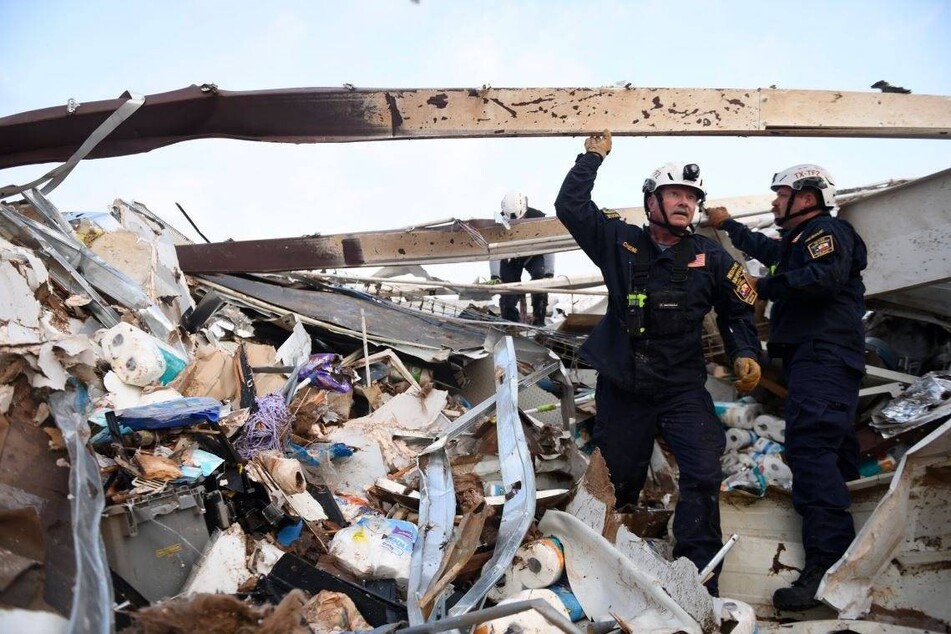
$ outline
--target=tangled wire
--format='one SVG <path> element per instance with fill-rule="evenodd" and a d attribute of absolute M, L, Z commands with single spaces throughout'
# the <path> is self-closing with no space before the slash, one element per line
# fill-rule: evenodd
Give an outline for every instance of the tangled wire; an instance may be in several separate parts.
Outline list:
<path fill-rule="evenodd" d="M 242 436 L 235 442 L 235 447 L 242 458 L 248 460 L 260 452 L 267 450 L 277 450 L 283 452 L 283 446 L 291 430 L 291 424 L 294 418 L 285 405 L 284 399 L 280 393 L 273 393 L 256 399 L 258 410 L 249 417 L 243 428 Z"/>

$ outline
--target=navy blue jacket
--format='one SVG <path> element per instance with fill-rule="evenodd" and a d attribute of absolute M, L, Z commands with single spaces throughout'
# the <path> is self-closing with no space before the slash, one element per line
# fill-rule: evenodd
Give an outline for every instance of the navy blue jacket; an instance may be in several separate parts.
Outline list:
<path fill-rule="evenodd" d="M 831 343 L 839 347 L 845 363 L 860 370 L 864 369 L 864 330 L 862 319 L 865 312 L 864 297 L 865 290 L 861 275 L 867 264 L 867 249 L 862 239 L 848 222 L 823 214 L 808 220 L 790 231 L 783 231 L 781 240 L 776 240 L 751 230 L 741 223 L 731 219 L 722 224 L 736 247 L 769 267 L 772 273 L 758 282 L 757 289 L 760 296 L 773 302 L 770 318 L 770 344 L 793 345 L 815 341 Z"/>
<path fill-rule="evenodd" d="M 683 288 L 687 292 L 686 315 L 689 327 L 684 334 L 672 337 L 631 337 L 625 326 L 624 317 L 637 245 L 645 245 L 652 250 L 647 295 L 669 287 L 673 261 L 672 250 L 661 251 L 651 240 L 644 240 L 647 229 L 626 224 L 615 212 L 602 212 L 590 199 L 601 157 L 597 153 L 580 155 L 564 181 L 555 204 L 556 214 L 583 250 L 600 269 L 609 292 L 609 309 L 581 349 L 581 354 L 599 373 L 623 389 L 648 397 L 660 398 L 703 387 L 707 376 L 702 347 L 703 318 L 712 308 L 716 309 L 718 326 L 731 359 L 739 357 L 757 358 L 760 348 L 752 318 L 755 293 L 744 292 L 741 268 L 720 245 L 700 235 L 690 236 L 694 253 Z"/>

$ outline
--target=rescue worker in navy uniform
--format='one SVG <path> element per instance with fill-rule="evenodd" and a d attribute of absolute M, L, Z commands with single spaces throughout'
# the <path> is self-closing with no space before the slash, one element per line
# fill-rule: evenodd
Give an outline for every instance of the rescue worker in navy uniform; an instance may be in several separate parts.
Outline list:
<path fill-rule="evenodd" d="M 777 589 L 772 601 L 779 610 L 802 610 L 820 605 L 815 595 L 824 574 L 845 552 L 855 535 L 846 481 L 858 478 L 858 445 L 853 426 L 864 368 L 864 286 L 861 275 L 866 266 L 866 245 L 849 223 L 829 215 L 835 204 L 835 186 L 829 173 L 818 165 L 796 165 L 774 175 L 771 188 L 777 194 L 771 207 L 782 238 L 775 241 L 732 219 L 724 207 L 708 210 L 710 224 L 727 232 L 736 247 L 769 267 L 770 275 L 751 281 L 760 296 L 771 301 L 769 355 L 782 359 L 789 393 L 785 408 L 786 430 L 786 457 L 793 475 L 792 500 L 802 518 L 802 536 L 806 564 L 792 587 Z"/>
<path fill-rule="evenodd" d="M 506 283 L 521 282 L 522 272 L 527 270 L 532 280 L 548 279 L 554 276 L 554 253 L 490 261 L 490 283 Z M 546 217 L 546 214 L 539 210 L 528 206 L 527 197 L 519 192 L 509 192 L 502 198 L 500 214 L 508 227 L 507 221 L 525 218 L 537 218 Z M 515 322 L 520 322 L 518 304 L 520 299 L 524 295 L 512 294 L 500 294 L 500 304 L 501 318 Z M 547 309 L 548 295 L 544 293 L 531 293 L 532 325 L 544 326 Z"/>
<path fill-rule="evenodd" d="M 609 309 L 581 349 L 581 355 L 599 372 L 596 390 L 597 414 L 593 437 L 609 468 L 618 507 L 636 504 L 648 470 L 655 436 L 659 429 L 674 454 L 679 467 L 679 496 L 673 523 L 674 555 L 686 557 L 702 570 L 722 546 L 718 501 L 721 479 L 720 458 L 725 446 L 725 434 L 705 385 L 707 375 L 702 348 L 702 319 L 714 307 L 718 325 L 737 376 L 737 387 L 744 392 L 752 390 L 760 378 L 756 359 L 760 348 L 752 318 L 755 296 L 742 275 L 742 268 L 716 242 L 692 233 L 691 221 L 706 195 L 697 165 L 667 164 L 651 173 L 642 187 L 650 224 L 646 228 L 629 225 L 615 212 L 599 210 L 590 198 L 598 169 L 612 148 L 610 131 L 587 138 L 585 148 L 566 177 L 555 204 L 556 214 L 586 254 L 601 269 L 609 294 Z M 718 580 L 716 574 L 706 586 L 715 596 Z"/>

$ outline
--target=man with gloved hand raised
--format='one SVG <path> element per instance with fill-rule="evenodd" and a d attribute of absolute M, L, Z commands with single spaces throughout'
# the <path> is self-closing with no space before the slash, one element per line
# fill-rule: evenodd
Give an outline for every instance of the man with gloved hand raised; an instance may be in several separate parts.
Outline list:
<path fill-rule="evenodd" d="M 567 175 L 555 203 L 557 216 L 591 260 L 601 269 L 609 294 L 609 310 L 580 350 L 583 357 L 599 372 L 596 393 L 597 414 L 593 437 L 610 470 L 618 507 L 636 503 L 648 471 L 655 435 L 659 430 L 675 455 L 679 468 L 679 498 L 674 517 L 675 556 L 686 556 L 702 570 L 722 546 L 718 501 L 721 479 L 720 458 L 725 446 L 725 434 L 705 385 L 707 375 L 701 342 L 703 317 L 714 307 L 717 323 L 739 379 L 736 386 L 743 392 L 752 390 L 759 380 L 759 343 L 752 320 L 755 295 L 743 276 L 743 269 L 717 243 L 692 232 L 692 221 L 706 194 L 698 165 L 668 163 L 650 173 L 642 188 L 649 226 L 637 227 L 625 223 L 616 212 L 599 209 L 590 199 L 597 171 L 612 148 L 610 131 L 588 137 L 585 149 Z M 715 575 L 707 587 L 716 595 L 718 579 Z"/>
<path fill-rule="evenodd" d="M 725 208 L 709 209 L 709 224 L 726 231 L 736 247 L 769 267 L 769 276 L 749 280 L 760 296 L 771 301 L 769 354 L 782 360 L 789 393 L 785 408 L 786 430 L 786 457 L 793 475 L 792 502 L 803 519 L 802 534 L 806 565 L 792 587 L 777 589 L 772 601 L 779 610 L 799 611 L 820 605 L 815 595 L 825 571 L 843 555 L 855 536 L 846 481 L 858 478 L 858 444 L 853 426 L 864 369 L 864 286 L 860 272 L 866 268 L 866 244 L 848 222 L 830 216 L 835 203 L 835 186 L 830 174 L 819 165 L 796 165 L 774 175 L 770 188 L 777 194 L 771 206 L 775 221 L 780 228 L 781 240 L 771 239 L 732 219 Z"/>

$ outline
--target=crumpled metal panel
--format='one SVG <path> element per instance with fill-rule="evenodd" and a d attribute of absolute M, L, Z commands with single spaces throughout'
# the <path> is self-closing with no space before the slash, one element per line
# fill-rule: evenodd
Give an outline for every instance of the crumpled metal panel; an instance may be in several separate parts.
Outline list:
<path fill-rule="evenodd" d="M 951 420 L 924 438 L 904 455 L 887 492 L 844 555 L 828 572 L 818 590 L 817 597 L 837 608 L 841 618 L 860 618 L 869 614 L 876 620 L 940 631 L 951 630 L 951 607 L 947 591 L 951 584 L 951 505 L 948 500 L 951 495 Z"/>
<path fill-rule="evenodd" d="M 221 286 L 307 317 L 327 322 L 359 335 L 361 331 L 361 309 L 365 313 L 367 332 L 370 340 L 399 350 L 403 344 L 425 346 L 435 351 L 444 350 L 459 354 L 477 352 L 479 356 L 483 355 L 484 328 L 456 323 L 407 309 L 352 291 L 327 291 L 296 289 L 260 281 L 228 276 L 207 276 L 207 280 Z"/>
<path fill-rule="evenodd" d="M 418 523 L 419 533 L 413 549 L 407 592 L 407 608 L 410 625 L 417 625 L 427 621 L 419 603 L 432 586 L 453 532 L 455 509 L 455 492 L 449 459 L 444 449 L 440 448 L 430 453 L 419 455 L 418 466 L 423 476 L 422 481 Z"/>
<path fill-rule="evenodd" d="M 462 615 L 480 605 L 487 593 L 502 576 L 511 563 L 534 518 L 536 493 L 534 467 L 518 414 L 518 374 L 514 346 L 511 337 L 506 337 L 495 345 L 494 355 L 499 378 L 496 404 L 498 444 L 502 481 L 506 491 L 506 499 L 493 555 L 484 568 L 483 574 L 449 612 L 450 617 Z"/>

